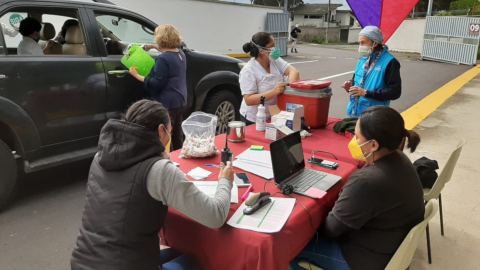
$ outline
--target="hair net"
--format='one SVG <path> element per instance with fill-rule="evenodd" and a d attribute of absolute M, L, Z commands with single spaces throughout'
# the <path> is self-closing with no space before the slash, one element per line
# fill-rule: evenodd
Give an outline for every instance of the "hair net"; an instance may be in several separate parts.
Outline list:
<path fill-rule="evenodd" d="M 378 27 L 374 26 L 366 26 L 366 27 L 362 29 L 359 35 L 360 36 L 364 36 L 375 42 L 379 44 L 383 44 L 384 38 L 384 37 L 381 30 Z"/>

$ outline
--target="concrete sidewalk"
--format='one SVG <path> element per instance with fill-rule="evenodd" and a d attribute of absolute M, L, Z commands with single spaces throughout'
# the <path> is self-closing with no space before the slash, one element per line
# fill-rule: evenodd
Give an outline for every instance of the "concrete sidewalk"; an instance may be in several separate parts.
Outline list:
<path fill-rule="evenodd" d="M 422 140 L 415 154 L 410 154 L 405 151 L 413 161 L 423 156 L 437 160 L 441 171 L 449 156 L 456 146 L 461 137 L 468 140 L 461 154 L 451 181 L 445 187 L 442 194 L 445 236 L 441 236 L 439 214 L 434 217 L 430 223 L 430 232 L 433 264 L 429 266 L 425 236 L 421 240 L 410 268 L 412 270 L 443 270 L 460 269 L 467 270 L 480 269 L 480 149 L 480 74 L 464 86 L 434 112 L 420 123 L 415 129 L 420 135 Z"/>

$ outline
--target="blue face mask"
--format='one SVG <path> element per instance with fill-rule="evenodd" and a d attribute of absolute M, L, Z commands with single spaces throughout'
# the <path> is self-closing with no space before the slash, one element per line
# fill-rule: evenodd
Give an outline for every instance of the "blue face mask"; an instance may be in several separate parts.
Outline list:
<path fill-rule="evenodd" d="M 39 42 L 41 38 L 39 33 L 38 36 L 35 40 L 37 43 Z"/>

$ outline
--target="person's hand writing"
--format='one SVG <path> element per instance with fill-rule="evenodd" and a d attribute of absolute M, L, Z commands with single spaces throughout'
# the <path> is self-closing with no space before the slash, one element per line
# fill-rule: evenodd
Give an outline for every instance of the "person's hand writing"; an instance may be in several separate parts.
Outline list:
<path fill-rule="evenodd" d="M 349 92 L 351 95 L 356 97 L 357 96 L 366 96 L 366 90 L 363 89 L 359 87 L 351 87 L 349 91 Z"/>
<path fill-rule="evenodd" d="M 229 179 L 232 183 L 234 180 L 234 172 L 232 167 L 232 163 L 229 161 L 228 160 L 226 167 L 225 164 L 223 162 L 219 165 L 224 166 L 220 171 L 219 175 L 219 179 L 221 178 L 225 178 Z"/>
<path fill-rule="evenodd" d="M 285 83 L 280 83 L 276 85 L 273 90 L 274 90 L 275 95 L 277 96 L 281 94 L 285 91 L 287 84 Z"/>
<path fill-rule="evenodd" d="M 351 81 L 346 81 L 342 87 L 343 88 L 348 92 L 349 92 L 349 91 L 352 86 L 352 85 Z"/>

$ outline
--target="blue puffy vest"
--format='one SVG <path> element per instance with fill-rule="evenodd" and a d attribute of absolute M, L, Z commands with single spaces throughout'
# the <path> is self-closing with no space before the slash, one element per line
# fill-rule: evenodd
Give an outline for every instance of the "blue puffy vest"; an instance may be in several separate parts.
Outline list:
<path fill-rule="evenodd" d="M 384 80 L 386 68 L 387 66 L 393 58 L 395 57 L 388 52 L 388 47 L 385 45 L 381 56 L 378 60 L 375 66 L 368 76 L 362 88 L 368 91 L 372 91 L 376 89 L 382 89 L 386 86 Z M 354 96 L 350 96 L 350 101 L 347 107 L 347 115 L 350 117 L 359 117 L 366 108 L 373 106 L 390 106 L 390 101 L 380 101 L 370 98 L 360 96 L 356 103 Z M 368 59 L 368 57 L 361 57 L 356 67 L 354 81 L 354 86 L 359 87 L 361 82 L 363 78 L 364 70 L 364 66 Z M 378 53 L 373 54 L 373 59 L 376 58 Z"/>

